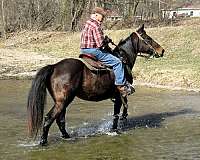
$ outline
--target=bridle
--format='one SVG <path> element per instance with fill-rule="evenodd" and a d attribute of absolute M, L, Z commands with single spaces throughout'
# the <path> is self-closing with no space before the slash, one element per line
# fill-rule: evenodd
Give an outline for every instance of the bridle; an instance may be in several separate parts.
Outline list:
<path fill-rule="evenodd" d="M 146 56 L 140 52 L 139 51 L 138 56 L 147 58 L 147 59 L 156 57 L 157 53 L 154 48 L 150 45 L 148 41 L 143 38 L 143 34 L 144 36 L 146 32 L 144 33 L 139 33 L 136 31 L 135 33 L 147 44 L 154 50 L 154 54 L 150 56 Z"/>
<path fill-rule="evenodd" d="M 148 44 L 150 48 L 154 50 L 154 54 L 149 56 L 144 56 L 144 54 L 142 54 L 142 53 L 138 51 L 139 43 L 139 39 L 137 42 L 136 47 L 133 43 L 133 41 L 131 36 L 132 34 L 126 39 L 130 38 L 132 44 L 131 47 L 133 47 L 134 51 L 138 54 L 136 55 L 147 58 L 154 57 L 156 53 L 156 52 L 152 46 L 150 45 L 149 44 L 146 40 L 142 38 L 140 34 L 136 32 L 134 32 L 138 37 L 138 38 L 143 40 L 144 42 L 144 43 Z M 125 51 L 122 47 L 118 46 L 121 44 L 119 42 L 119 45 L 117 45 L 113 42 L 109 42 L 116 47 L 118 51 L 119 52 L 113 54 L 115 55 L 119 58 L 120 58 L 123 63 L 125 64 L 127 63 L 125 59 L 123 58 L 124 54 L 128 60 L 130 58 L 127 58 L 127 54 L 129 56 L 131 56 L 133 55 L 128 54 L 126 50 Z M 133 66 L 133 63 L 131 63 L 131 66 Z M 132 58 L 134 57 L 130 57 Z M 123 54 L 120 54 L 121 53 Z"/>

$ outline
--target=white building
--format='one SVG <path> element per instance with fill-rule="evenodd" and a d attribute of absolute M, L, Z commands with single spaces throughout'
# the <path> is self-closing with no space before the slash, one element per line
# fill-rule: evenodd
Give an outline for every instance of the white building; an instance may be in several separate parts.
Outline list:
<path fill-rule="evenodd" d="M 118 21 L 122 20 L 122 16 L 116 15 L 110 15 L 112 16 L 108 16 L 107 19 L 109 21 Z"/>
<path fill-rule="evenodd" d="M 162 10 L 162 14 L 163 18 L 168 18 L 170 19 L 180 17 L 200 17 L 200 8 L 177 8 L 179 9 L 176 9 L 172 10 L 174 9 L 168 10 Z"/>
<path fill-rule="evenodd" d="M 108 11 L 108 15 L 106 19 L 109 21 L 119 21 L 123 19 L 123 17 L 116 11 L 115 10 L 113 11 L 109 10 L 111 11 Z"/>

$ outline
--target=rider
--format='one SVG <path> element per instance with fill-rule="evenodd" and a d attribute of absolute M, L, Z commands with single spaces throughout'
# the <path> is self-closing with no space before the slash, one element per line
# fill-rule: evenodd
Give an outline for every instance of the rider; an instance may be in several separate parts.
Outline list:
<path fill-rule="evenodd" d="M 81 38 L 81 53 L 88 53 L 93 55 L 100 61 L 109 66 L 112 66 L 113 68 L 114 73 L 115 77 L 115 84 L 122 95 L 122 96 L 126 96 L 131 94 L 134 92 L 134 88 L 126 81 L 124 74 L 124 68 L 122 63 L 119 58 L 116 57 L 111 54 L 110 54 L 105 51 L 100 50 L 100 48 L 104 39 L 104 35 L 102 30 L 101 25 L 106 15 L 106 11 L 103 8 L 97 7 L 93 9 L 90 19 L 86 21 L 85 25 L 82 31 Z"/>

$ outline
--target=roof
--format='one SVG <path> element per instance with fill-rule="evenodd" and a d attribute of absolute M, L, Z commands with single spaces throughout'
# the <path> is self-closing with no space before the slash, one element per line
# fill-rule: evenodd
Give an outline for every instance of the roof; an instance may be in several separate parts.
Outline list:
<path fill-rule="evenodd" d="M 177 10 L 200 10 L 200 8 L 177 8 Z"/>
<path fill-rule="evenodd" d="M 174 8 L 168 9 L 163 9 L 163 11 L 171 11 L 184 10 L 200 10 L 200 3 L 196 4 L 189 3 L 185 3 L 184 5 Z"/>
<path fill-rule="evenodd" d="M 189 9 L 200 9 L 200 4 L 199 3 L 197 4 L 187 3 L 178 8 Z"/>
<path fill-rule="evenodd" d="M 175 9 L 162 9 L 162 11 L 174 11 L 187 10 L 200 10 L 200 8 L 177 8 Z"/>

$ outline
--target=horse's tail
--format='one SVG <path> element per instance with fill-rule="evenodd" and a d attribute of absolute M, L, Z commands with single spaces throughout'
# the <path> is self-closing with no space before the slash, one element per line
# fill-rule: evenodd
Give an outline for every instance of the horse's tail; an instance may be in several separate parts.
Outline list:
<path fill-rule="evenodd" d="M 27 104 L 28 122 L 28 135 L 35 138 L 37 135 L 39 129 L 41 128 L 43 120 L 44 107 L 46 102 L 46 89 L 48 84 L 50 80 L 50 76 L 52 75 L 54 68 L 54 66 L 53 65 L 49 65 L 44 67 L 36 74 L 36 76 L 34 80 L 33 80 L 31 88 L 29 92 L 28 100 Z"/>

